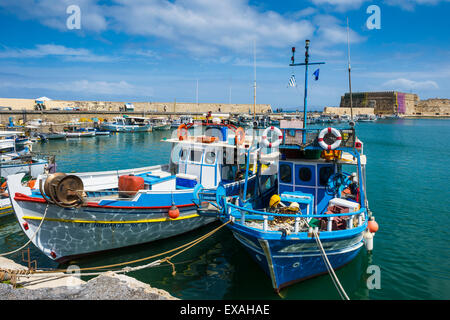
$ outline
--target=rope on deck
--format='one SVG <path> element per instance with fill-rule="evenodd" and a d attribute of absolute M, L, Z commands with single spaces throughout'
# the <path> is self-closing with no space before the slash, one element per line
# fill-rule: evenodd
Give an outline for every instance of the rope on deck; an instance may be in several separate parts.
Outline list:
<path fill-rule="evenodd" d="M 332 267 L 331 264 L 328 259 L 322 244 L 319 238 L 318 232 L 313 230 L 314 238 L 320 250 L 323 259 L 329 274 L 342 300 L 350 300 L 344 289 L 339 281 L 339 280 Z"/>

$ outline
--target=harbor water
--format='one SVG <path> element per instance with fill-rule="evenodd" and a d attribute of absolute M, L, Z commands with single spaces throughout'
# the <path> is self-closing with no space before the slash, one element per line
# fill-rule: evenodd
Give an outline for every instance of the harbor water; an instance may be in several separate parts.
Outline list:
<path fill-rule="evenodd" d="M 450 120 L 426 119 L 415 120 L 399 119 L 395 120 L 382 120 L 372 123 L 360 123 L 356 125 L 358 137 L 364 142 L 364 152 L 367 157 L 367 191 L 370 208 L 380 227 L 374 239 L 374 251 L 369 255 L 363 248 L 354 261 L 335 272 L 351 299 L 450 299 L 450 254 L 447 242 L 450 235 L 450 190 L 449 186 L 450 148 Z M 127 274 L 154 287 L 166 290 L 176 297 L 185 299 L 340 299 L 329 275 L 325 275 L 296 284 L 284 290 L 278 296 L 273 292 L 270 280 L 234 238 L 228 229 L 224 228 L 196 246 L 173 259 L 176 274 L 172 275 L 173 267 L 167 264 Z M 171 131 L 156 131 L 148 133 L 128 133 L 105 136 L 36 143 L 33 147 L 34 151 L 56 154 L 58 170 L 64 172 L 99 171 L 132 168 L 167 163 L 170 155 L 170 144 L 160 141 L 171 136 Z M 116 250 L 70 262 L 81 267 L 104 265 L 142 258 L 177 247 L 196 238 L 217 227 L 220 223 L 214 223 L 197 230 L 171 238 L 137 246 Z M 0 253 L 16 249 L 28 240 L 21 230 L 14 216 L 0 219 Z M 31 244 L 31 258 L 36 260 L 39 268 L 68 267 L 51 261 Z M 21 264 L 21 253 L 9 257 Z"/>

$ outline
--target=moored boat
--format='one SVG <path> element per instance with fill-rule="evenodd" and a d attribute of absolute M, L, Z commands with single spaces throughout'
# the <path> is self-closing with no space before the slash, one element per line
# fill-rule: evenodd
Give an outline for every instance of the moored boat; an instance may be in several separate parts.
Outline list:
<path fill-rule="evenodd" d="M 227 196 L 217 188 L 215 201 L 220 207 L 219 219 L 232 231 L 234 236 L 269 277 L 276 292 L 297 282 L 328 273 L 332 278 L 342 297 L 348 297 L 343 289 L 337 285 L 338 281 L 333 270 L 344 266 L 355 258 L 365 243 L 368 250 L 373 250 L 373 234 L 377 231 L 378 227 L 369 208 L 366 192 L 366 158 L 363 152 L 363 142 L 357 138 L 354 126 L 338 129 L 330 127 L 319 129 L 306 129 L 306 123 L 300 123 L 303 127 L 281 122 L 280 129 L 268 127 L 262 137 L 264 145 L 279 152 L 279 159 L 277 165 L 278 190 L 258 203 L 247 200 L 247 195 Z M 309 39 L 306 43 L 305 65 L 308 64 Z M 271 135 L 271 141 L 268 134 L 271 130 L 276 133 Z M 202 198 L 199 191 L 199 201 L 208 200 Z M 304 114 L 307 115 L 305 98 Z M 292 56 L 292 65 L 296 65 Z M 305 89 L 307 85 L 305 76 Z M 262 160 L 259 156 L 258 163 Z"/>
<path fill-rule="evenodd" d="M 184 233 L 216 220 L 216 218 L 199 216 L 197 212 L 198 208 L 193 201 L 193 192 L 198 183 L 214 190 L 220 185 L 231 195 L 239 193 L 244 182 L 239 173 L 241 169 L 237 162 L 224 162 L 224 154 L 231 155 L 238 150 L 249 150 L 252 138 L 241 134 L 243 130 L 239 130 L 238 138 L 223 127 L 217 129 L 219 133 L 226 133 L 225 137 L 219 135 L 204 135 L 190 136 L 183 126 L 177 133 L 177 138 L 163 140 L 172 144 L 172 152 L 169 164 L 150 167 L 102 172 L 44 175 L 39 176 L 33 189 L 20 184 L 21 174 L 8 177 L 8 184 L 15 214 L 24 233 L 31 238 L 35 246 L 51 259 L 61 262 L 69 260 L 74 257 L 153 241 Z M 33 236 L 42 220 L 44 220 L 34 239 Z M 206 126 L 211 131 L 214 127 Z"/>
<path fill-rule="evenodd" d="M 98 126 L 101 130 L 113 132 L 145 132 L 152 131 L 152 126 L 148 118 L 144 117 L 138 117 L 124 116 L 122 117 L 117 117 L 113 118 L 113 121 L 107 121 L 103 122 Z"/>

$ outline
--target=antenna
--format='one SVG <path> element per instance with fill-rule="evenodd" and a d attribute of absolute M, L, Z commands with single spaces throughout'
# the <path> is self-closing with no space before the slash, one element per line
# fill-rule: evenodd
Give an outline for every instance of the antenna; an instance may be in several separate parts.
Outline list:
<path fill-rule="evenodd" d="M 350 54 L 349 35 L 349 21 L 347 16 L 347 35 L 348 53 L 348 67 L 349 85 L 350 104 L 351 119 L 349 124 L 352 126 L 354 125 L 353 118 L 352 101 L 352 97 L 351 78 L 351 69 Z"/>
<path fill-rule="evenodd" d="M 254 108 L 253 106 L 254 121 L 256 118 L 256 56 L 255 43 L 255 39 L 253 42 L 253 46 L 254 64 Z"/>
<path fill-rule="evenodd" d="M 295 51 L 295 47 L 292 47 L 292 53 L 291 62 L 290 66 L 305 66 L 305 77 L 304 98 L 304 116 L 303 127 L 304 131 L 306 129 L 307 119 L 307 102 L 308 72 L 308 66 L 311 65 L 316 65 L 325 64 L 325 62 L 309 62 L 309 52 L 310 40 L 306 39 L 308 40 L 305 40 L 305 62 L 303 63 L 295 63 L 295 56 L 294 58 Z M 302 141 L 303 144 L 307 143 L 306 142 L 306 134 L 303 134 Z"/>

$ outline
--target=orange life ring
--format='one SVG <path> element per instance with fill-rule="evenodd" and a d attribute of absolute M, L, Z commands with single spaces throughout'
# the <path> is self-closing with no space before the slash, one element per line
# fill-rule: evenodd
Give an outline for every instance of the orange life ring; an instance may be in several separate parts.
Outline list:
<path fill-rule="evenodd" d="M 0 192 L 4 192 L 2 191 L 6 190 L 7 184 L 6 180 L 5 183 L 4 181 L 0 187 Z"/>
<path fill-rule="evenodd" d="M 180 124 L 177 130 L 177 136 L 180 141 L 183 140 L 187 140 L 188 134 L 188 129 L 186 125 L 186 124 L 182 123 L 184 124 Z M 182 130 L 184 129 L 184 133 L 181 132 L 183 132 Z"/>
<path fill-rule="evenodd" d="M 245 132 L 243 128 L 241 127 L 240 127 L 236 129 L 235 134 L 235 144 L 238 145 L 242 145 L 244 143 L 245 139 Z"/>

